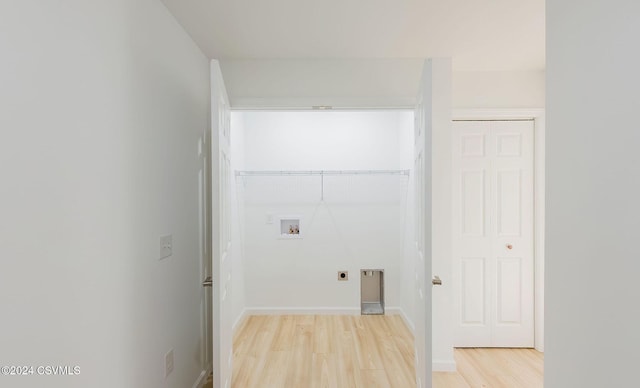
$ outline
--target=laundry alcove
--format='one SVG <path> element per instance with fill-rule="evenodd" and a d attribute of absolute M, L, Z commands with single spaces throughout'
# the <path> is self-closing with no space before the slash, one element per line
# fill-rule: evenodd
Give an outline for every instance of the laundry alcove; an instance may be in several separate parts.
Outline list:
<path fill-rule="evenodd" d="M 241 257 L 235 272 L 234 296 L 241 299 L 236 304 L 247 309 L 265 312 L 347 312 L 360 313 L 361 286 L 359 272 L 363 268 L 381 268 L 385 274 L 385 296 L 387 309 L 399 306 L 401 297 L 410 297 L 412 290 L 407 280 L 413 272 L 412 263 L 404 247 L 407 234 L 412 228 L 407 217 L 407 201 L 410 190 L 410 169 L 413 164 L 413 111 L 382 111 L 240 111 L 232 113 L 231 130 L 236 209 L 234 214 Z M 336 271 L 350 271 L 353 275 L 346 281 L 336 281 Z M 242 292 L 235 292 L 240 285 Z"/>

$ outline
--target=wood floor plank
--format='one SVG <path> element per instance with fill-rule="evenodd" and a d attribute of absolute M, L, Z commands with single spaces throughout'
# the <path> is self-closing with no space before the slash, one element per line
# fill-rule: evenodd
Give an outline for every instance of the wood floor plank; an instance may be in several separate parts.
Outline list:
<path fill-rule="evenodd" d="M 259 371 L 259 373 L 251 373 L 247 381 L 246 388 L 259 387 L 261 382 L 261 374 L 267 361 L 267 356 L 281 317 L 276 316 L 261 316 L 256 321 L 258 327 L 253 341 L 247 350 L 247 355 L 254 358 L 255 362 L 253 364 L 254 371 Z"/>
<path fill-rule="evenodd" d="M 470 387 L 513 388 L 543 388 L 543 354 L 533 349 L 468 348 L 466 349 L 455 349 L 454 354 L 457 364 L 458 373 Z M 447 387 L 447 385 L 440 386 L 436 384 L 436 375 L 440 381 L 439 373 L 434 374 L 434 388 L 440 388 Z"/>
<path fill-rule="evenodd" d="M 354 334 L 354 340 L 356 353 L 360 369 L 375 370 L 379 370 L 384 369 L 378 349 L 377 349 L 373 335 L 368 329 L 368 327 L 365 323 L 367 316 L 351 316 L 351 329 Z"/>
<path fill-rule="evenodd" d="M 459 373 L 455 372 L 434 372 L 433 375 L 432 386 L 435 388 L 472 388 L 466 381 Z"/>
<path fill-rule="evenodd" d="M 294 318 L 296 325 L 314 325 L 315 323 L 315 316 L 313 315 L 295 315 Z"/>
<path fill-rule="evenodd" d="M 251 316 L 246 318 L 245 322 L 239 327 L 234 336 L 233 345 L 234 354 L 245 354 L 248 350 L 256 335 L 257 331 L 260 326 L 260 317 L 255 316 Z"/>
<path fill-rule="evenodd" d="M 240 355 L 234 354 L 233 367 L 232 386 L 237 387 L 242 387 L 251 388 L 251 381 L 255 380 L 254 374 L 255 376 L 256 367 L 259 361 L 256 357 Z"/>
<path fill-rule="evenodd" d="M 313 335 L 313 325 L 305 324 L 297 324 L 295 328 L 292 353 L 289 366 L 289 371 L 284 387 L 298 387 L 307 386 L 311 380 L 312 376 Z"/>
<path fill-rule="evenodd" d="M 270 350 L 275 351 L 287 351 L 291 350 L 293 343 L 293 338 L 294 338 L 291 334 L 295 327 L 295 318 L 292 316 L 282 316 L 279 321 Z"/>
<path fill-rule="evenodd" d="M 337 377 L 337 362 L 335 354 L 325 354 L 313 353 L 312 360 L 311 384 L 306 386 L 313 388 L 338 388 Z"/>
<path fill-rule="evenodd" d="M 395 373 L 388 373 L 387 376 L 390 384 L 394 387 L 408 387 L 415 386 L 415 369 L 410 367 L 405 361 L 394 340 L 394 333 L 384 316 L 369 316 L 365 323 L 374 336 L 375 342 L 385 370 L 393 370 Z"/>
<path fill-rule="evenodd" d="M 415 387 L 413 336 L 400 316 L 327 316 L 298 315 L 294 316 L 248 316 L 238 329 L 234 337 L 233 388 L 305 388 L 309 387 L 366 388 L 384 387 L 399 388 Z M 491 349 L 472 348 L 454 350 L 458 372 L 433 372 L 433 388 L 541 388 L 543 384 L 543 355 L 532 349 Z"/>
<path fill-rule="evenodd" d="M 390 383 L 387 377 L 387 373 L 383 370 L 362 370 L 363 380 L 363 387 L 370 388 L 395 388 Z"/>
<path fill-rule="evenodd" d="M 314 345 L 313 349 L 314 353 L 324 354 L 333 353 L 334 351 L 332 337 L 333 339 L 332 332 L 333 325 L 331 324 L 332 318 L 331 316 L 323 315 L 319 315 L 315 317 L 314 336 Z"/>
<path fill-rule="evenodd" d="M 393 337 L 397 348 L 402 355 L 406 365 L 414 365 L 414 338 L 409 329 L 405 324 L 403 320 L 398 314 L 394 316 L 390 316 L 388 323 L 394 333 Z"/>
<path fill-rule="evenodd" d="M 337 369 L 338 386 L 342 388 L 355 387 L 362 387 L 363 385 L 361 374 L 357 359 L 353 334 L 350 330 L 345 330 L 346 326 L 344 326 L 345 322 L 344 320 L 339 320 L 338 328 L 335 333 L 338 337 L 338 343 L 336 347 L 337 353 L 338 371 Z"/>
<path fill-rule="evenodd" d="M 269 351 L 266 355 L 266 359 L 259 378 L 257 382 L 253 382 L 252 387 L 260 388 L 263 387 L 284 387 L 288 376 L 290 364 L 289 362 L 292 355 L 290 351 Z"/>

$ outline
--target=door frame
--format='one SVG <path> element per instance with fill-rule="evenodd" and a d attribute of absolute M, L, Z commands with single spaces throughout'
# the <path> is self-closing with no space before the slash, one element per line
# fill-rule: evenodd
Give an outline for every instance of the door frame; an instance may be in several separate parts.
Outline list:
<path fill-rule="evenodd" d="M 211 251 L 212 245 L 211 224 L 212 220 L 211 213 L 211 198 L 210 151 L 210 126 L 200 139 L 198 145 L 198 149 L 199 161 L 202 167 L 202 176 L 199 189 L 199 206 L 202 206 L 202 218 L 200 227 L 204 229 L 200 231 L 202 241 L 200 241 L 201 256 L 200 271 L 200 280 L 205 281 L 207 277 L 212 277 L 212 260 Z M 201 341 L 202 343 L 201 355 L 203 363 L 203 369 L 197 383 L 204 382 L 212 371 L 213 363 L 213 343 L 212 339 L 213 313 L 213 292 L 211 287 L 204 287 L 204 283 L 201 290 L 202 299 L 204 297 L 204 305 L 200 307 L 203 309 Z"/>
<path fill-rule="evenodd" d="M 533 109 L 453 109 L 452 120 L 456 121 L 469 120 L 488 121 L 532 119 L 534 123 L 534 337 L 535 349 L 544 352 L 544 266 L 545 262 L 544 247 L 545 221 L 545 111 L 541 108 Z"/>
<path fill-rule="evenodd" d="M 212 279 L 212 319 L 213 331 L 211 337 L 213 341 L 212 356 L 213 384 L 214 388 L 224 388 L 231 385 L 232 374 L 232 339 L 233 335 L 231 311 L 224 308 L 231 302 L 224 302 L 232 294 L 231 285 L 231 270 L 227 271 L 232 259 L 224 259 L 232 256 L 232 241 L 230 237 L 229 214 L 225 214 L 229 192 L 223 196 L 221 190 L 228 190 L 224 183 L 230 184 L 232 175 L 221 174 L 222 169 L 220 155 L 223 148 L 227 148 L 227 156 L 229 158 L 230 134 L 225 133 L 221 136 L 220 129 L 221 122 L 230 131 L 230 117 L 226 117 L 230 109 L 230 102 L 218 60 L 210 60 L 210 108 L 209 167 L 209 185 L 211 205 L 206 215 L 211 219 L 209 233 L 211 240 L 210 250 Z M 227 342 L 231 341 L 230 351 L 224 354 Z M 230 329 L 231 333 L 225 333 L 221 333 L 225 328 Z"/>

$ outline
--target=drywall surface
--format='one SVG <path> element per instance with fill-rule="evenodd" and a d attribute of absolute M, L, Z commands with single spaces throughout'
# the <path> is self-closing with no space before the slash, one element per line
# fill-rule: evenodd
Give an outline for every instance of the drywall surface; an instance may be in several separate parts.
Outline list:
<path fill-rule="evenodd" d="M 267 60 L 245 59 L 222 60 L 221 65 L 231 102 L 235 108 L 252 107 L 274 108 L 289 107 L 307 107 L 325 105 L 340 107 L 395 107 L 400 106 L 411 107 L 415 100 L 423 59 L 317 59 L 291 59 Z"/>
<path fill-rule="evenodd" d="M 418 85 L 424 59 L 420 58 L 390 59 L 352 59 L 348 60 L 326 59 L 308 59 L 302 60 L 290 59 L 268 60 L 246 59 L 222 60 L 221 65 L 233 108 L 257 108 L 307 107 L 325 105 L 340 107 L 401 107 L 413 109 L 418 91 Z M 454 108 L 544 108 L 544 71 L 454 71 L 452 77 L 452 103 Z"/>
<path fill-rule="evenodd" d="M 453 107 L 458 109 L 471 108 L 499 108 L 503 109 L 528 108 L 543 108 L 545 104 L 545 71 L 459 71 L 453 73 L 452 86 Z"/>
<path fill-rule="evenodd" d="M 199 255 L 198 234 L 198 141 L 208 127 L 209 69 L 208 61 L 159 1 L 2 2 L 0 6 L 0 51 L 4 54 L 0 67 L 0 177 L 0 239 L 3 246 L 0 275 L 0 302 L 2 309 L 0 356 L 3 365 L 30 366 L 79 366 L 79 376 L 0 376 L 1 387 L 191 387 L 201 372 Z M 159 262 L 159 237 L 173 234 L 173 256 Z M 174 371 L 164 379 L 165 353 L 174 348 Z"/>
<path fill-rule="evenodd" d="M 250 170 L 343 170 L 366 169 L 387 169 L 398 168 L 398 118 L 400 113 L 396 111 L 368 111 L 341 112 L 322 111 L 318 112 L 244 112 L 245 140 L 245 169 Z"/>
<path fill-rule="evenodd" d="M 452 276 L 452 206 L 452 181 L 453 177 L 452 162 L 452 114 L 451 110 L 452 92 L 452 78 L 449 62 L 448 69 L 442 67 L 438 68 L 434 61 L 434 68 L 438 70 L 437 74 L 441 77 L 440 82 L 433 81 L 432 96 L 430 100 L 433 107 L 433 119 L 426 118 L 427 122 L 431 121 L 431 229 L 431 254 L 432 276 L 439 276 L 442 281 L 441 285 L 432 287 L 432 351 L 433 371 L 456 371 L 453 350 L 453 285 L 455 281 Z"/>
<path fill-rule="evenodd" d="M 586 3 L 575 1 L 547 2 L 547 62 L 546 193 L 545 388 L 584 387 L 626 387 L 637 385 L 637 353 L 640 343 L 638 296 L 640 292 L 637 234 L 640 229 L 640 155 L 638 151 L 640 136 L 637 123 L 640 57 L 638 50 L 634 50 L 640 30 L 640 3 L 633 1 L 609 1 L 597 0 Z"/>
<path fill-rule="evenodd" d="M 340 176 L 239 177 L 237 184 L 245 205 L 244 232 L 245 256 L 245 295 L 247 307 L 274 310 L 295 310 L 358 311 L 360 307 L 359 269 L 385 269 L 386 306 L 400 306 L 401 237 L 403 232 L 400 215 L 400 204 L 407 192 L 408 176 L 355 176 Z M 399 120 L 406 112 L 244 112 L 245 169 L 250 170 L 320 170 L 399 169 L 399 126 L 410 124 L 409 120 Z M 300 236 L 280 236 L 280 218 L 299 219 Z M 337 271 L 349 270 L 349 281 L 338 281 Z"/>

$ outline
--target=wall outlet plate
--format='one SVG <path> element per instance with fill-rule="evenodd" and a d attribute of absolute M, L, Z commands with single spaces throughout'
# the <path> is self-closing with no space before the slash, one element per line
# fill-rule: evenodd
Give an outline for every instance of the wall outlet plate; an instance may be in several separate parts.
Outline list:
<path fill-rule="evenodd" d="M 169 376 L 173 370 L 174 368 L 174 349 L 170 349 L 165 355 L 165 378 Z"/>
<path fill-rule="evenodd" d="M 338 281 L 348 281 L 348 271 L 338 271 L 338 275 L 337 277 Z"/>
<path fill-rule="evenodd" d="M 172 254 L 172 235 L 166 235 L 160 237 L 160 260 L 171 256 Z"/>

